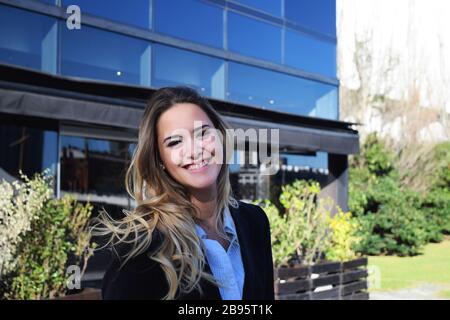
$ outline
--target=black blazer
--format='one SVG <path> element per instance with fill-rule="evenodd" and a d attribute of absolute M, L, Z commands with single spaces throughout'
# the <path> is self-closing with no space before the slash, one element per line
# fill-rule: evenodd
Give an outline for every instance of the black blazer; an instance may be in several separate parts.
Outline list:
<path fill-rule="evenodd" d="M 274 286 L 273 265 L 269 223 L 265 212 L 258 206 L 239 201 L 239 208 L 229 208 L 235 224 L 241 252 L 245 274 L 243 292 L 243 300 L 274 300 Z M 117 258 L 113 259 L 103 278 L 102 293 L 103 299 L 161 299 L 168 291 L 168 284 L 160 264 L 150 259 L 145 253 L 131 259 L 119 270 L 120 263 Z M 203 279 L 199 282 L 205 295 L 201 296 L 198 290 L 193 290 L 191 293 L 179 296 L 179 300 L 195 300 L 199 299 L 216 300 L 221 300 L 221 296 L 218 288 Z M 206 260 L 205 271 L 212 272 Z"/>

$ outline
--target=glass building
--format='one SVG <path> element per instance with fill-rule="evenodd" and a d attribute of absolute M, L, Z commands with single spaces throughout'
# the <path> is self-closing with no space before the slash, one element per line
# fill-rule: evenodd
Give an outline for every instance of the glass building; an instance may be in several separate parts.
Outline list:
<path fill-rule="evenodd" d="M 231 165 L 231 180 L 236 197 L 243 200 L 262 198 L 276 199 L 282 185 L 299 178 L 313 178 L 321 183 L 324 195 L 332 196 L 341 207 L 347 208 L 347 156 L 359 152 L 358 132 L 352 129 L 352 123 L 339 122 L 339 81 L 336 74 L 336 0 L 132 0 L 0 0 L 0 178 L 16 180 L 20 169 L 28 175 L 49 168 L 54 176 L 56 197 L 70 192 L 83 201 L 89 200 L 99 208 L 104 207 L 114 215 L 121 216 L 121 210 L 133 206 L 123 187 L 123 178 L 136 143 L 138 121 L 147 100 L 156 89 L 164 86 L 187 85 L 209 98 L 212 104 L 234 128 L 275 128 L 280 130 L 280 169 L 276 175 L 262 175 L 260 158 L 236 148 L 235 158 L 257 159 L 251 163 Z M 87 276 L 95 280 L 102 269 L 101 257 Z"/>

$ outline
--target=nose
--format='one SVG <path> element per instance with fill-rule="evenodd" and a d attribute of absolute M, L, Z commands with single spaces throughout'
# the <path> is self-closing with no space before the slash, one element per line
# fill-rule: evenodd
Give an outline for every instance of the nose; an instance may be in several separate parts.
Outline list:
<path fill-rule="evenodd" d="M 185 150 L 185 154 L 186 158 L 190 159 L 190 161 L 194 162 L 199 159 L 201 159 L 203 154 L 203 150 L 202 141 L 198 139 L 196 139 L 190 138 L 190 142 L 186 144 L 187 148 L 187 150 Z"/>

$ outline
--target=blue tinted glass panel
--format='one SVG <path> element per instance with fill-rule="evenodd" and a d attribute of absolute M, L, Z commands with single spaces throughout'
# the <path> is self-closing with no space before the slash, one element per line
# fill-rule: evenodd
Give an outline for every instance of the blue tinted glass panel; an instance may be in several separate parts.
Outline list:
<path fill-rule="evenodd" d="M 293 168 L 288 168 L 294 170 L 299 169 L 297 170 L 301 171 L 313 169 L 328 169 L 328 154 L 325 152 L 317 152 L 316 155 L 303 155 L 281 154 L 279 158 L 284 158 L 284 162 L 282 159 L 282 162 L 289 166 L 293 166 Z"/>
<path fill-rule="evenodd" d="M 161 45 L 154 45 L 154 57 L 152 71 L 152 86 L 157 87 L 181 85 L 188 85 L 198 90 L 201 94 L 216 98 L 224 99 L 224 64 L 222 60 L 199 54 L 194 53 L 187 51 Z"/>
<path fill-rule="evenodd" d="M 336 36 L 336 0 L 285 0 L 285 17 L 290 20 L 307 28 L 332 36 Z"/>
<path fill-rule="evenodd" d="M 10 64 L 46 71 L 52 73 L 56 73 L 56 66 L 57 25 L 56 20 L 46 16 L 17 9 L 8 6 L 0 5 L 0 61 Z"/>
<path fill-rule="evenodd" d="M 308 71 L 336 78 L 336 44 L 324 40 L 320 40 L 310 36 L 291 30 L 286 30 L 285 37 L 285 64 Z"/>
<path fill-rule="evenodd" d="M 56 5 L 56 1 L 58 0 L 35 0 L 33 1 L 40 2 L 52 5 Z"/>
<path fill-rule="evenodd" d="M 278 63 L 281 63 L 281 29 L 280 27 L 249 18 L 241 15 L 230 12 L 228 16 L 228 49 L 231 51 L 261 59 L 268 60 Z"/>
<path fill-rule="evenodd" d="M 228 100 L 240 102 L 244 104 L 256 106 L 283 112 L 332 119 L 337 119 L 337 109 L 338 103 L 337 86 L 322 83 L 288 75 L 230 62 L 229 65 L 229 79 L 228 84 L 229 90 L 226 95 Z"/>
<path fill-rule="evenodd" d="M 223 9 L 219 7 L 197 0 L 154 0 L 153 8 L 154 14 L 154 25 L 155 31 L 179 38 L 215 47 L 222 48 L 223 44 Z"/>
<path fill-rule="evenodd" d="M 125 83 L 145 85 L 150 85 L 150 65 L 151 61 L 150 52 L 150 46 L 147 42 L 94 28 L 84 26 L 79 30 L 72 30 L 62 27 L 61 54 L 61 73 L 65 75 Z"/>
<path fill-rule="evenodd" d="M 276 16 L 281 16 L 281 0 L 235 0 L 235 2 L 238 2 L 253 8 L 261 10 Z"/>
<path fill-rule="evenodd" d="M 119 22 L 147 29 L 150 28 L 150 0 L 134 0 L 130 1 L 118 0 L 62 0 L 62 4 L 65 8 L 71 5 L 78 5 L 80 8 L 81 14 L 86 13 Z"/>

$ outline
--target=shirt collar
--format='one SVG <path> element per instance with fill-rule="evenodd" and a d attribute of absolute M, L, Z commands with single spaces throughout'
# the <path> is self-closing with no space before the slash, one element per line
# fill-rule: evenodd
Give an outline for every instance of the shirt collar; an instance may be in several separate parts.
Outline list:
<path fill-rule="evenodd" d="M 230 212 L 228 206 L 225 206 L 223 211 L 224 225 L 225 232 L 232 235 L 232 240 L 238 237 L 237 236 L 235 225 Z M 206 232 L 197 224 L 195 224 L 196 231 L 198 235 L 199 235 L 201 239 L 206 239 L 207 237 Z"/>

